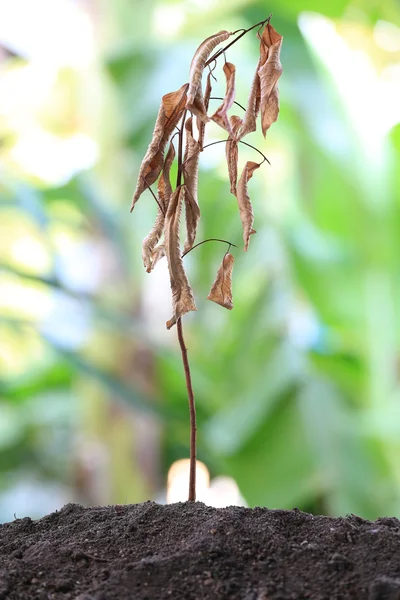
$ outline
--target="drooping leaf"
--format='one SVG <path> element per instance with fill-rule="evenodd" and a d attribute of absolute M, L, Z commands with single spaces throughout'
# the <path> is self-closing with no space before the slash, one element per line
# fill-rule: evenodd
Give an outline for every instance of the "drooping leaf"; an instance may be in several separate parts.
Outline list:
<path fill-rule="evenodd" d="M 162 173 L 158 183 L 158 198 L 159 206 L 155 222 L 153 227 L 149 234 L 145 237 L 142 243 L 142 257 L 144 265 L 148 273 L 150 273 L 158 261 L 164 254 L 160 255 L 160 250 L 158 249 L 155 255 L 154 250 L 163 233 L 165 217 L 172 192 L 170 180 L 170 169 L 175 156 L 175 149 L 171 141 L 164 165 Z"/>
<path fill-rule="evenodd" d="M 202 119 L 198 118 L 196 122 L 199 133 L 198 140 L 199 146 L 201 152 L 203 149 L 204 139 L 206 123 Z M 212 90 L 211 77 L 211 72 L 209 72 L 207 76 L 206 88 L 204 95 L 204 104 L 206 112 L 208 111 L 209 103 Z"/>
<path fill-rule="evenodd" d="M 226 90 L 224 99 L 222 104 L 212 116 L 211 119 L 228 132 L 232 136 L 233 134 L 230 121 L 227 114 L 228 110 L 232 107 L 235 99 L 235 67 L 231 62 L 226 62 L 223 68 L 226 78 Z"/>
<path fill-rule="evenodd" d="M 179 121 L 184 111 L 187 98 L 187 94 L 188 84 L 184 84 L 179 90 L 170 93 L 163 96 L 153 133 L 152 139 L 145 156 L 141 164 L 136 189 L 132 200 L 131 213 L 140 196 L 146 188 L 153 184 L 157 179 L 163 167 L 164 159 L 164 151 L 170 137 L 175 127 Z"/>
<path fill-rule="evenodd" d="M 233 308 L 232 291 L 232 273 L 234 261 L 234 257 L 231 253 L 227 252 L 224 257 L 207 299 L 217 303 L 230 310 Z"/>
<path fill-rule="evenodd" d="M 152 252 L 151 257 L 151 270 L 153 270 L 155 266 L 159 261 L 162 258 L 166 255 L 165 248 L 165 244 L 160 244 L 156 246 Z"/>
<path fill-rule="evenodd" d="M 164 209 L 164 213 L 166 213 L 168 206 L 172 193 L 172 187 L 170 179 L 170 170 L 173 162 L 175 158 L 175 149 L 173 143 L 171 142 L 167 153 L 162 171 L 162 173 L 158 182 L 158 198 L 161 204 Z"/>
<path fill-rule="evenodd" d="M 179 186 L 172 195 L 167 212 L 165 223 L 165 249 L 169 267 L 171 291 L 172 291 L 173 315 L 166 325 L 168 330 L 176 323 L 177 319 L 188 312 L 197 310 L 193 294 L 184 269 L 181 254 L 179 235 L 179 227 L 181 214 L 185 191 L 185 186 Z"/>
<path fill-rule="evenodd" d="M 254 215 L 250 199 L 248 195 L 247 185 L 249 180 L 252 176 L 254 171 L 259 168 L 260 164 L 250 161 L 248 161 L 245 166 L 242 173 L 237 186 L 237 197 L 241 220 L 243 227 L 244 250 L 247 251 L 248 248 L 250 235 L 251 235 L 257 232 L 252 228 L 254 220 Z"/>
<path fill-rule="evenodd" d="M 144 239 L 142 243 L 142 255 L 143 263 L 148 273 L 152 272 L 153 266 L 153 258 L 152 254 L 155 247 L 161 237 L 163 231 L 165 218 L 164 214 L 159 207 L 153 227 L 149 233 Z"/>
<path fill-rule="evenodd" d="M 186 107 L 189 110 L 199 118 L 205 122 L 210 121 L 207 115 L 202 92 L 202 77 L 204 68 L 208 58 L 216 46 L 230 37 L 231 33 L 227 31 L 221 31 L 205 39 L 195 52 L 191 63 L 188 96 Z"/>
<path fill-rule="evenodd" d="M 191 116 L 186 122 L 185 126 L 186 132 L 186 144 L 183 163 L 183 178 L 186 189 L 184 195 L 187 236 L 184 246 L 184 252 L 190 251 L 194 243 L 199 219 L 200 219 L 200 210 L 198 204 L 197 194 L 198 182 L 198 170 L 200 147 L 198 143 L 193 136 L 193 122 Z"/>
<path fill-rule="evenodd" d="M 239 140 L 249 133 L 256 131 L 257 126 L 256 121 L 260 108 L 261 91 L 260 90 L 260 78 L 258 73 L 260 65 L 260 60 L 259 60 L 253 80 L 249 95 L 249 96 L 245 113 L 243 117 L 242 124 L 237 134 L 236 138 Z"/>
<path fill-rule="evenodd" d="M 232 131 L 233 137 L 229 137 L 226 143 L 225 151 L 226 155 L 230 184 L 230 190 L 232 194 L 236 195 L 237 179 L 238 169 L 237 171 L 238 159 L 238 143 L 235 138 L 236 133 L 242 122 L 241 118 L 233 114 L 230 118 L 230 126 Z"/>
<path fill-rule="evenodd" d="M 263 33 L 260 39 L 260 65 L 258 70 L 258 74 L 260 79 L 260 99 L 262 130 L 264 137 L 267 131 L 273 123 L 277 120 L 279 112 L 279 101 L 278 80 L 282 72 L 282 66 L 280 60 L 280 53 L 283 37 L 268 23 L 264 29 Z"/>

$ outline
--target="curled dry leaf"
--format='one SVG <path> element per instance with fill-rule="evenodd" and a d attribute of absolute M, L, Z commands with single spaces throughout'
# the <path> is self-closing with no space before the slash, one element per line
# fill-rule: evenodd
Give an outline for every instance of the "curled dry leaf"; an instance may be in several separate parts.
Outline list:
<path fill-rule="evenodd" d="M 268 22 L 260 39 L 260 65 L 258 70 L 258 74 L 260 79 L 260 98 L 261 114 L 262 130 L 264 137 L 272 124 L 277 120 L 279 112 L 279 101 L 278 80 L 282 72 L 282 66 L 280 60 L 280 52 L 283 38 Z"/>
<path fill-rule="evenodd" d="M 172 188 L 170 178 L 170 170 L 173 162 L 175 158 L 175 149 L 172 141 L 171 142 L 166 156 L 161 175 L 158 182 L 158 197 L 161 204 L 164 210 L 164 214 L 166 214 L 172 193 Z"/>
<path fill-rule="evenodd" d="M 160 244 L 156 246 L 152 252 L 151 257 L 151 266 L 150 271 L 147 268 L 147 272 L 149 272 L 153 270 L 155 266 L 159 261 L 162 258 L 166 255 L 165 246 L 165 244 Z"/>
<path fill-rule="evenodd" d="M 211 119 L 224 129 L 229 132 L 231 137 L 233 134 L 230 121 L 227 114 L 228 110 L 232 107 L 235 99 L 235 67 L 231 62 L 226 62 L 223 68 L 226 78 L 226 90 L 224 99 L 222 104 L 212 116 Z"/>
<path fill-rule="evenodd" d="M 163 168 L 165 147 L 175 127 L 179 121 L 185 109 L 187 98 L 187 91 L 189 84 L 185 84 L 179 90 L 170 93 L 163 96 L 153 133 L 152 139 L 140 168 L 137 185 L 132 200 L 131 213 L 140 196 L 144 190 L 155 182 Z"/>
<path fill-rule="evenodd" d="M 170 200 L 165 221 L 165 250 L 168 261 L 168 265 L 170 276 L 170 282 L 172 294 L 173 310 L 173 315 L 166 325 L 168 330 L 176 323 L 177 319 L 188 312 L 197 310 L 193 294 L 184 269 L 181 254 L 179 236 L 179 226 L 182 208 L 182 204 L 185 191 L 185 186 L 179 186 L 174 192 Z"/>
<path fill-rule="evenodd" d="M 200 147 L 198 143 L 193 136 L 193 121 L 191 116 L 186 122 L 185 126 L 186 132 L 186 144 L 183 165 L 183 175 L 185 187 L 184 200 L 185 198 L 185 211 L 187 235 L 184 247 L 184 252 L 188 252 L 192 247 L 194 243 L 196 235 L 198 223 L 200 218 L 200 211 L 197 198 L 198 176 L 198 170 Z"/>
<path fill-rule="evenodd" d="M 204 101 L 205 111 L 208 112 L 209 103 L 212 90 L 211 77 L 211 72 L 209 72 L 207 76 L 205 93 L 204 94 Z M 199 146 L 201 151 L 203 150 L 205 130 L 206 123 L 201 119 L 197 117 L 197 121 L 196 122 L 199 134 L 198 139 Z"/>
<path fill-rule="evenodd" d="M 254 171 L 260 167 L 259 163 L 248 161 L 245 166 L 242 173 L 237 186 L 237 197 L 241 221 L 242 221 L 243 230 L 244 250 L 247 251 L 249 243 L 250 235 L 257 233 L 252 228 L 254 220 L 254 215 L 250 199 L 248 195 L 247 185 L 249 180 L 252 176 Z"/>
<path fill-rule="evenodd" d="M 205 39 L 195 52 L 192 60 L 190 70 L 190 77 L 188 95 L 186 107 L 189 110 L 199 118 L 205 122 L 209 122 L 204 102 L 202 91 L 202 77 L 204 68 L 208 58 L 216 46 L 230 37 L 231 33 L 227 31 L 221 31 Z"/>
<path fill-rule="evenodd" d="M 228 168 L 229 177 L 230 183 L 230 190 L 232 194 L 236 195 L 237 178 L 238 170 L 237 172 L 238 158 L 238 143 L 235 138 L 236 133 L 242 122 L 241 118 L 233 114 L 230 118 L 230 126 L 232 131 L 233 137 L 229 137 L 226 143 L 225 150 Z"/>
<path fill-rule="evenodd" d="M 160 252 L 160 247 L 155 248 L 162 235 L 164 227 L 165 217 L 172 192 L 170 180 L 170 169 L 175 156 L 175 149 L 171 141 L 163 168 L 162 174 L 158 183 L 158 194 L 159 206 L 155 222 L 153 227 L 149 234 L 145 237 L 142 243 L 142 257 L 144 265 L 148 273 L 150 273 L 158 261 L 164 254 Z"/>
<path fill-rule="evenodd" d="M 234 261 L 234 256 L 229 252 L 225 254 L 218 272 L 207 299 L 217 303 L 230 310 L 233 308 L 232 291 L 232 273 Z"/>

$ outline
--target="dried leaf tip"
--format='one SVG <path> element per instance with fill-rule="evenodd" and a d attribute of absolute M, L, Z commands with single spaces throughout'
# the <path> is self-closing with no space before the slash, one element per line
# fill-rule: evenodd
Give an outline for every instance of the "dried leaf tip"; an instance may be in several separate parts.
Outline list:
<path fill-rule="evenodd" d="M 241 221 L 242 221 L 243 230 L 244 250 L 248 250 L 250 235 L 257 232 L 252 228 L 254 221 L 254 216 L 251 202 L 248 193 L 247 185 L 255 170 L 260 167 L 260 163 L 256 163 L 252 161 L 248 161 L 245 166 L 242 173 L 237 186 L 237 197 Z"/>
<path fill-rule="evenodd" d="M 212 301 L 230 310 L 233 308 L 232 291 L 232 273 L 234 261 L 234 257 L 231 253 L 227 252 L 223 259 L 207 299 Z"/>

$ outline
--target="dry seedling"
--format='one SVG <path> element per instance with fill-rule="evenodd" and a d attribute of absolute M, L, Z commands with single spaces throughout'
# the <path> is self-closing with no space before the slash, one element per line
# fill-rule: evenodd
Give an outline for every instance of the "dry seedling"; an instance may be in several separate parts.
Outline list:
<path fill-rule="evenodd" d="M 184 268 L 182 259 L 193 249 L 209 239 L 194 245 L 200 216 L 197 188 L 200 153 L 207 147 L 204 143 L 206 126 L 212 120 L 228 134 L 225 145 L 231 193 L 236 196 L 243 228 L 244 251 L 248 249 L 250 236 L 255 233 L 253 209 L 248 193 L 248 183 L 253 174 L 267 159 L 260 151 L 243 141 L 243 137 L 257 130 L 257 116 L 261 114 L 261 126 L 264 137 L 272 124 L 277 120 L 279 111 L 278 80 L 282 72 L 280 57 L 282 38 L 271 25 L 269 18 L 247 29 L 233 32 L 221 31 L 205 39 L 196 50 L 190 66 L 189 82 L 176 91 L 163 95 L 155 125 L 152 139 L 141 165 L 137 185 L 133 196 L 131 212 L 144 190 L 149 189 L 158 206 L 155 224 L 143 242 L 142 255 L 145 268 L 150 273 L 161 258 L 167 256 L 172 295 L 173 315 L 166 325 L 168 329 L 176 324 L 186 380 L 190 412 L 190 455 L 189 500 L 194 501 L 196 497 L 196 412 L 187 351 L 183 335 L 182 318 L 187 312 L 196 310 L 195 299 Z M 245 109 L 235 102 L 235 66 L 226 60 L 226 51 L 244 35 L 255 28 L 260 42 L 260 55 Z M 230 251 L 232 243 L 213 238 L 229 245 L 207 298 L 230 310 L 233 308 L 231 282 L 234 258 Z M 225 98 L 211 97 L 213 72 L 221 55 L 224 59 L 223 70 L 226 80 Z M 264 158 L 260 163 L 247 161 L 238 180 L 238 143 L 250 146 Z M 186 238 L 182 251 L 179 232 L 183 204 L 185 208 Z M 171 184 L 170 169 L 177 156 L 177 176 L 175 190 Z M 210 100 L 223 100 L 215 113 L 209 114 Z M 244 116 L 228 115 L 234 104 L 244 109 Z M 204 94 L 202 87 L 203 72 L 208 69 Z M 233 37 L 228 44 L 212 53 L 219 45 Z M 150 188 L 158 179 L 157 194 Z M 177 136 L 177 154 L 173 143 Z"/>

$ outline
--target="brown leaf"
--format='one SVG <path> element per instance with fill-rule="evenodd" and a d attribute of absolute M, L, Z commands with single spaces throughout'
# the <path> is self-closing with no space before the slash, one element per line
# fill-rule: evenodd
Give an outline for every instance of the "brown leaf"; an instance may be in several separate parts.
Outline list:
<path fill-rule="evenodd" d="M 258 70 L 258 74 L 260 79 L 260 87 L 261 97 L 260 99 L 262 130 L 264 137 L 272 124 L 277 120 L 279 112 L 279 103 L 278 80 L 282 72 L 282 66 L 280 60 L 280 53 L 283 37 L 268 23 L 265 28 L 261 37 L 260 50 L 260 65 Z"/>
<path fill-rule="evenodd" d="M 230 185 L 230 192 L 236 196 L 237 177 L 238 173 L 237 167 L 238 163 L 238 142 L 229 138 L 228 138 L 225 149 L 229 175 Z"/>
<path fill-rule="evenodd" d="M 175 156 L 175 149 L 171 141 L 165 161 L 162 174 L 158 183 L 158 196 L 159 206 L 155 222 L 153 227 L 149 234 L 145 237 L 142 243 L 142 257 L 144 265 L 148 273 L 150 273 L 160 258 L 159 253 L 154 254 L 154 249 L 162 235 L 164 227 L 165 217 L 172 192 L 170 180 L 170 169 Z"/>
<path fill-rule="evenodd" d="M 247 251 L 249 243 L 250 235 L 256 233 L 252 228 L 254 220 L 254 215 L 250 199 L 247 192 L 247 186 L 248 182 L 252 176 L 254 171 L 260 167 L 259 163 L 248 161 L 245 166 L 242 173 L 237 186 L 237 198 L 243 229 L 244 250 Z"/>
<path fill-rule="evenodd" d="M 164 209 L 164 213 L 166 214 L 171 195 L 172 195 L 172 188 L 170 180 L 170 170 L 173 162 L 175 158 L 175 149 L 173 143 L 171 142 L 167 153 L 163 167 L 162 173 L 158 182 L 158 197 L 161 204 Z"/>
<path fill-rule="evenodd" d="M 189 110 L 199 118 L 205 122 L 209 121 L 205 108 L 201 84 L 204 67 L 211 53 L 217 45 L 229 38 L 231 34 L 227 31 L 221 31 L 205 39 L 198 48 L 195 53 L 191 63 L 188 96 L 186 107 Z"/>
<path fill-rule="evenodd" d="M 168 330 L 175 324 L 177 319 L 188 312 L 197 310 L 193 294 L 184 269 L 181 254 L 179 235 L 179 228 L 183 199 L 185 192 L 185 186 L 179 186 L 174 192 L 170 200 L 165 222 L 165 249 L 169 268 L 173 307 L 173 317 L 166 323 Z"/>
<path fill-rule="evenodd" d="M 230 310 L 233 308 L 232 291 L 232 273 L 234 261 L 234 256 L 229 252 L 225 254 L 220 267 L 217 273 L 217 275 L 207 299 L 217 303 Z"/>
<path fill-rule="evenodd" d="M 160 245 L 156 246 L 152 252 L 151 257 L 151 270 L 153 270 L 155 266 L 159 261 L 162 258 L 166 255 L 165 248 L 165 244 L 158 244 Z"/>
<path fill-rule="evenodd" d="M 198 223 L 200 218 L 200 210 L 198 204 L 197 194 L 198 180 L 198 169 L 200 148 L 198 143 L 193 136 L 193 127 L 192 116 L 186 122 L 185 126 L 186 132 L 186 144 L 183 165 L 183 176 L 186 189 L 184 194 L 185 204 L 185 211 L 187 235 L 184 247 L 184 252 L 188 252 L 192 247 L 194 243 L 196 235 Z"/>
<path fill-rule="evenodd" d="M 230 121 L 227 114 L 228 110 L 232 107 L 235 99 L 235 67 L 232 63 L 226 62 L 223 68 L 226 78 L 226 91 L 223 103 L 212 116 L 211 119 L 228 132 L 232 137 L 233 133 Z"/>
<path fill-rule="evenodd" d="M 152 139 L 145 156 L 141 164 L 136 189 L 132 200 L 131 213 L 140 196 L 144 190 L 155 182 L 163 168 L 165 147 L 175 127 L 179 121 L 185 109 L 185 105 L 187 100 L 187 90 L 189 84 L 185 84 L 179 90 L 170 93 L 163 96 L 161 104 L 156 121 Z"/>
<path fill-rule="evenodd" d="M 212 90 L 211 77 L 211 72 L 209 72 L 207 76 L 207 80 L 206 87 L 204 95 L 204 104 L 206 112 L 208 111 L 209 103 L 210 98 Z M 202 119 L 198 118 L 196 123 L 199 132 L 198 141 L 201 152 L 203 149 L 205 130 L 206 123 Z"/>
<path fill-rule="evenodd" d="M 238 156 L 238 143 L 235 138 L 229 137 L 226 143 L 225 151 L 226 155 L 229 176 L 230 182 L 230 190 L 232 194 L 236 195 L 237 178 L 238 170 L 237 172 Z M 233 137 L 235 135 L 242 122 L 241 118 L 233 114 L 230 118 L 230 126 L 232 131 Z"/>
<path fill-rule="evenodd" d="M 261 95 L 260 88 L 260 78 L 258 72 L 260 66 L 260 62 L 259 60 L 251 87 L 246 109 L 242 122 L 242 125 L 235 138 L 239 140 L 249 133 L 256 131 L 257 126 L 256 121 L 260 108 L 260 99 Z"/>

